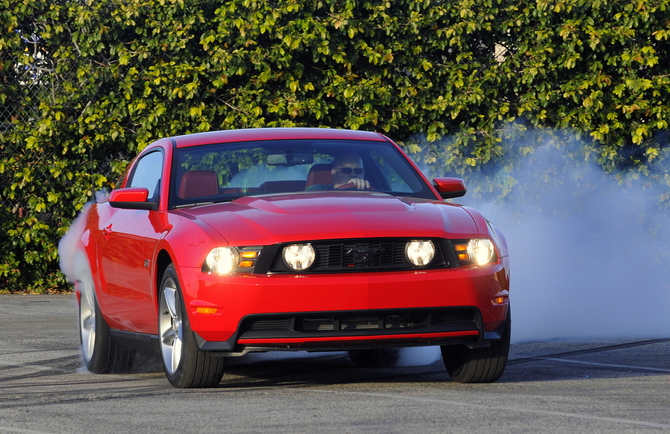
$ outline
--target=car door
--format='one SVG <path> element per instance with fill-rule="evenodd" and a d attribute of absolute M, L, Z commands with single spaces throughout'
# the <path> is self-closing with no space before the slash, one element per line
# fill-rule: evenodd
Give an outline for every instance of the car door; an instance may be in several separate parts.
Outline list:
<path fill-rule="evenodd" d="M 105 313 L 112 327 L 130 331 L 145 333 L 156 333 L 157 325 L 155 294 L 152 282 L 152 262 L 156 245 L 164 230 L 156 222 L 161 221 L 158 210 L 124 209 L 110 207 L 108 217 L 103 224 L 100 254 L 100 268 L 104 283 L 101 296 Z M 148 188 L 150 200 L 158 201 L 163 170 L 164 154 L 160 149 L 143 155 L 135 166 L 127 186 Z"/>

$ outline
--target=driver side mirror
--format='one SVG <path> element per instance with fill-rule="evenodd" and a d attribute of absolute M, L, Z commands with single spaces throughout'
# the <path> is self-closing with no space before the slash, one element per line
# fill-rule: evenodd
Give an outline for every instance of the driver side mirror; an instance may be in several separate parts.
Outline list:
<path fill-rule="evenodd" d="M 130 209 L 153 210 L 157 210 L 157 203 L 149 200 L 148 196 L 150 192 L 145 188 L 123 188 L 121 189 L 113 190 L 109 197 L 109 202 L 111 206 L 115 208 Z"/>

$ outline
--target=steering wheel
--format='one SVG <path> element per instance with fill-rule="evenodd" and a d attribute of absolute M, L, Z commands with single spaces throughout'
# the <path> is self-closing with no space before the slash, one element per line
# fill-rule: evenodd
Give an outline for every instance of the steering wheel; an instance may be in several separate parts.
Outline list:
<path fill-rule="evenodd" d="M 349 182 L 338 187 L 335 189 L 358 189 L 354 183 L 353 182 Z M 369 188 L 361 189 L 362 190 L 374 190 L 374 189 L 371 185 Z"/>

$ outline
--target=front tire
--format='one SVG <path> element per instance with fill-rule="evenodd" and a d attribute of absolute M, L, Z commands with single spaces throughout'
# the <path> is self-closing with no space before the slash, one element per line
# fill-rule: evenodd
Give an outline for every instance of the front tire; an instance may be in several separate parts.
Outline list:
<path fill-rule="evenodd" d="M 109 327 L 101 314 L 89 264 L 84 254 L 78 254 L 76 264 L 76 273 L 77 279 L 75 286 L 80 295 L 79 300 L 79 327 L 82 356 L 85 366 L 91 373 L 102 374 L 113 372 L 127 372 L 131 370 L 135 352 L 118 346 L 111 338 Z"/>
<path fill-rule="evenodd" d="M 213 357 L 208 353 L 199 351 L 195 337 L 190 327 L 176 271 L 172 264 L 165 269 L 160 288 L 159 313 L 158 320 L 161 357 L 165 373 L 170 383 L 176 388 L 197 388 L 216 387 L 220 382 L 224 372 L 225 358 Z"/>
<path fill-rule="evenodd" d="M 510 345 L 511 329 L 511 314 L 508 309 L 507 318 L 504 324 L 504 329 L 500 340 L 491 342 L 490 347 L 470 349 L 463 345 L 445 346 L 441 346 L 441 351 L 444 364 L 446 369 L 453 381 L 461 383 L 489 383 L 497 381 L 504 371 L 508 357 Z"/>

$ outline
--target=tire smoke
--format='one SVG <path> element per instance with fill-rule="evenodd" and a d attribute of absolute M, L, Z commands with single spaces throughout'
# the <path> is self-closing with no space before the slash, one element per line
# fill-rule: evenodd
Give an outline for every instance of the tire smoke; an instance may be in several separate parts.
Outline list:
<path fill-rule="evenodd" d="M 90 209 L 91 203 L 87 203 L 77 217 L 70 226 L 66 234 L 61 239 L 58 245 L 59 263 L 60 269 L 70 283 L 74 283 L 76 280 L 75 272 L 76 268 L 75 263 L 77 255 L 78 244 L 84 234 L 87 217 Z"/>
<path fill-rule="evenodd" d="M 648 177 L 644 181 L 634 179 L 623 182 L 608 174 L 595 164 L 576 164 L 566 157 L 568 150 L 545 145 L 511 171 L 503 175 L 516 181 L 508 200 L 493 203 L 465 197 L 462 203 L 474 206 L 504 232 L 510 249 L 511 269 L 510 301 L 513 306 L 512 343 L 563 339 L 592 339 L 669 337 L 670 330 L 670 217 L 658 206 L 659 198 L 669 190 L 670 180 L 667 173 Z M 476 186 L 477 178 L 466 180 L 469 188 Z"/>

